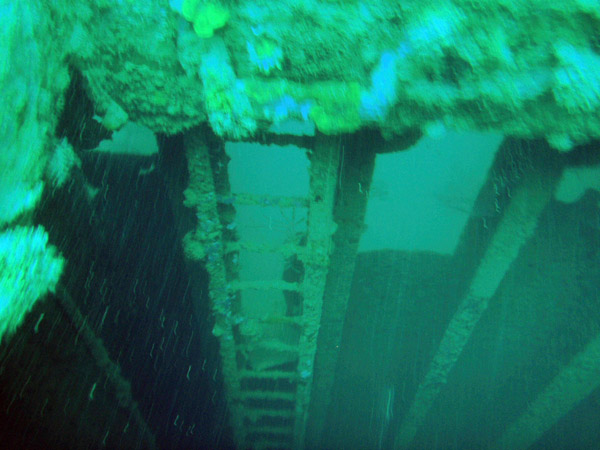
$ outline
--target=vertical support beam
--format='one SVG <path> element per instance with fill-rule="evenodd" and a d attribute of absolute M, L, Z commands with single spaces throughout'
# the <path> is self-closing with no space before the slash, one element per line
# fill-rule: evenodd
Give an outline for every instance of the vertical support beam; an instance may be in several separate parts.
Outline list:
<path fill-rule="evenodd" d="M 219 338 L 223 375 L 225 382 L 226 394 L 230 415 L 230 423 L 237 444 L 242 446 L 244 441 L 242 422 L 240 384 L 236 358 L 236 350 L 232 326 L 233 316 L 232 305 L 234 297 L 227 284 L 222 228 L 218 211 L 215 184 L 211 167 L 208 143 L 201 128 L 189 132 L 185 137 L 185 151 L 188 162 L 189 179 L 188 186 L 184 193 L 184 205 L 194 210 L 197 218 L 197 228 L 187 234 L 184 238 L 184 245 L 187 257 L 198 260 L 205 259 L 207 270 L 210 276 L 209 289 L 215 323 L 212 333 Z"/>
<path fill-rule="evenodd" d="M 409 447 L 436 398 L 447 380 L 448 375 L 458 360 L 474 329 L 511 265 L 518 255 L 521 248 L 531 236 L 536 228 L 539 215 L 551 199 L 558 175 L 545 160 L 538 155 L 536 165 L 523 175 L 523 182 L 514 193 L 477 270 L 469 288 L 447 328 L 427 373 L 418 388 L 412 404 L 402 423 L 395 441 L 395 448 L 399 449 Z M 551 159 L 552 154 L 548 148 L 547 159 Z"/>
<path fill-rule="evenodd" d="M 314 362 L 321 319 L 323 297 L 332 248 L 331 237 L 335 231 L 336 226 L 333 220 L 333 212 L 339 164 L 339 146 L 340 138 L 336 136 L 328 136 L 318 133 L 315 138 L 315 147 L 311 156 L 309 207 L 307 243 L 307 256 L 304 261 L 305 273 L 303 285 L 304 300 L 302 321 L 303 331 L 300 338 L 298 371 L 299 379 L 296 396 L 296 416 L 294 430 L 294 448 L 302 449 L 304 445 L 305 432 L 314 366 Z"/>
<path fill-rule="evenodd" d="M 364 228 L 364 218 L 366 211 L 369 190 L 375 162 L 375 155 L 370 134 L 366 131 L 352 135 L 342 145 L 337 197 L 334 212 L 334 219 L 337 224 L 337 229 L 333 237 L 334 246 L 324 294 L 320 329 L 314 367 L 313 382 L 306 435 L 307 448 L 322 448 L 321 436 L 330 402 L 342 333 L 360 239 Z"/>

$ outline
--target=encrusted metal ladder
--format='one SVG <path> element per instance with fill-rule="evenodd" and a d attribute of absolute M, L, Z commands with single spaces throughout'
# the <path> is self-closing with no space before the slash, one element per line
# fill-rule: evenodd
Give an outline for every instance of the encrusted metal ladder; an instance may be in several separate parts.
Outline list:
<path fill-rule="evenodd" d="M 185 205 L 196 211 L 197 227 L 183 238 L 186 251 L 191 258 L 204 260 L 210 276 L 210 294 L 215 322 L 213 333 L 220 339 L 223 374 L 226 384 L 230 418 L 237 445 L 241 448 L 303 448 L 313 375 L 313 367 L 321 318 L 323 296 L 330 262 L 331 239 L 336 227 L 332 216 L 338 180 L 339 146 L 337 138 L 317 135 L 310 159 L 310 185 L 307 197 L 303 198 L 231 192 L 223 162 L 224 151 L 209 148 L 202 132 L 187 133 L 185 144 L 189 173 L 189 185 L 185 193 Z M 236 230 L 235 209 L 246 206 L 260 208 L 303 208 L 308 212 L 299 231 L 303 237 L 296 242 L 268 243 L 239 238 Z M 279 279 L 241 279 L 239 275 L 240 260 L 250 254 L 272 254 L 301 269 L 302 275 L 295 281 Z M 246 298 L 256 297 L 256 291 L 267 304 L 271 295 L 296 296 L 287 310 L 276 313 L 253 312 Z"/>

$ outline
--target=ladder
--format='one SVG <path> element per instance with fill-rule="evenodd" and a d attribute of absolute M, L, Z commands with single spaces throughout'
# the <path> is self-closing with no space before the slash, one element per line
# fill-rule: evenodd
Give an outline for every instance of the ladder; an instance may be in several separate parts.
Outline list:
<path fill-rule="evenodd" d="M 336 189 L 338 181 L 339 147 L 337 138 L 317 134 L 310 158 L 309 186 L 307 195 L 302 197 L 279 195 L 275 192 L 263 195 L 246 192 L 230 192 L 223 149 L 211 148 L 201 131 L 192 131 L 184 137 L 189 174 L 184 204 L 195 211 L 198 225 L 184 237 L 184 247 L 189 257 L 204 260 L 210 277 L 209 288 L 215 322 L 213 333 L 219 340 L 230 420 L 236 442 L 239 448 L 303 448 L 323 300 L 332 249 L 331 238 L 336 228 L 333 216 Z M 300 212 L 299 218 L 292 217 L 291 231 L 299 238 L 271 241 L 252 237 L 252 233 L 238 233 L 236 215 L 245 209 L 264 212 L 267 217 L 274 210 Z M 239 266 L 260 266 L 262 260 L 266 264 L 282 260 L 288 279 L 244 275 Z"/>

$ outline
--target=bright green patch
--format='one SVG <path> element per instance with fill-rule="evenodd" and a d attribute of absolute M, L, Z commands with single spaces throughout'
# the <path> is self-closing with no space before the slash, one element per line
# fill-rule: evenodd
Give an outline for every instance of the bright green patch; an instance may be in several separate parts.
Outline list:
<path fill-rule="evenodd" d="M 185 19 L 193 23 L 194 30 L 199 37 L 206 38 L 213 37 L 214 31 L 225 26 L 230 16 L 229 11 L 218 2 L 204 2 L 200 0 L 184 0 L 182 7 L 182 14 Z"/>

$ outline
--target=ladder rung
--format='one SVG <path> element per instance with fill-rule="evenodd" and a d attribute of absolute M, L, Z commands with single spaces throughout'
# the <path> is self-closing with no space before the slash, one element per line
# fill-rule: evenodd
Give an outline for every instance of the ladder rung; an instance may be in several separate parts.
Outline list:
<path fill-rule="evenodd" d="M 293 283 L 280 280 L 255 280 L 251 281 L 231 280 L 230 285 L 232 290 L 237 291 L 250 289 L 255 290 L 276 290 L 300 292 L 302 291 L 302 285 L 298 283 Z"/>
<path fill-rule="evenodd" d="M 247 250 L 256 253 L 268 253 L 281 254 L 286 257 L 297 255 L 301 259 L 307 254 L 305 246 L 302 246 L 291 243 L 287 243 L 282 245 L 271 245 L 263 243 L 257 243 L 246 241 L 230 241 L 225 244 L 225 252 L 230 253 L 242 250 Z"/>
<path fill-rule="evenodd" d="M 297 353 L 299 352 L 299 346 L 297 345 L 282 343 L 282 342 L 263 340 L 265 339 L 245 344 L 241 344 L 237 346 L 238 350 L 246 351 L 250 351 L 258 349 L 264 350 L 277 351 L 281 351 Z"/>
<path fill-rule="evenodd" d="M 261 399 L 274 400 L 272 399 L 283 400 L 294 401 L 296 396 L 295 393 L 285 392 L 259 391 L 241 391 L 241 397 L 244 399 Z"/>
<path fill-rule="evenodd" d="M 249 408 L 244 409 L 244 415 L 249 418 L 253 420 L 259 417 L 265 417 L 263 416 L 272 417 L 286 417 L 291 418 L 295 416 L 295 411 L 293 410 L 255 409 Z"/>
<path fill-rule="evenodd" d="M 217 202 L 222 204 L 253 205 L 267 207 L 267 206 L 290 207 L 308 207 L 308 199 L 303 197 L 272 196 L 270 195 L 261 195 L 245 193 L 236 193 L 238 194 L 222 195 L 217 195 Z"/>
<path fill-rule="evenodd" d="M 277 426 L 267 426 L 247 425 L 247 429 L 249 433 L 272 434 L 281 435 L 285 435 L 293 432 L 293 426 L 275 427 Z"/>
<path fill-rule="evenodd" d="M 273 371 L 259 371 L 245 370 L 241 370 L 239 373 L 240 378 L 258 378 L 279 379 L 286 378 L 294 381 L 298 379 L 297 372 Z"/>

